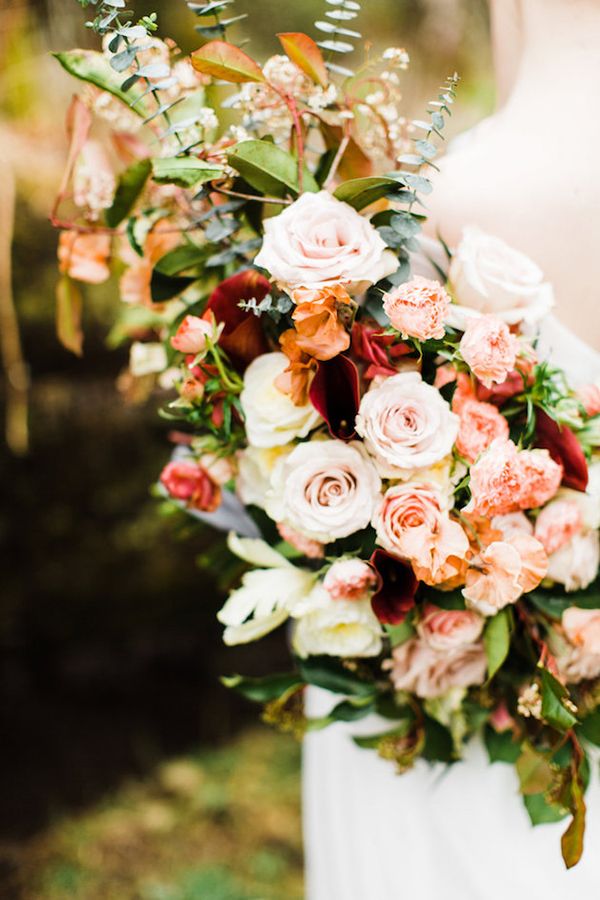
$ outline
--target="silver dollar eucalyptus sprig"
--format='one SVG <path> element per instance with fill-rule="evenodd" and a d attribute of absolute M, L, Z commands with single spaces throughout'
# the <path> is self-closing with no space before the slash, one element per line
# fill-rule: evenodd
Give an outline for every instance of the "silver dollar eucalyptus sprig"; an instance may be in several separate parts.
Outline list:
<path fill-rule="evenodd" d="M 326 20 L 319 20 L 315 22 L 315 28 L 328 37 L 317 42 L 319 47 L 328 52 L 325 62 L 328 69 L 335 73 L 350 77 L 354 74 L 353 70 L 332 61 L 332 55 L 340 56 L 354 52 L 355 47 L 351 41 L 362 38 L 361 33 L 353 28 L 348 28 L 348 23 L 356 19 L 361 9 L 360 3 L 355 0 L 326 0 L 327 5 L 335 8 L 326 10 L 325 14 Z"/>
<path fill-rule="evenodd" d="M 223 16 L 233 4 L 235 0 L 207 0 L 201 3 L 190 0 L 186 0 L 186 5 L 195 16 L 201 19 L 202 24 L 196 26 L 195 30 L 206 40 L 226 40 L 228 27 L 247 18 L 247 13 L 223 18 Z M 212 23 L 207 24 L 204 20 L 213 18 Z"/>

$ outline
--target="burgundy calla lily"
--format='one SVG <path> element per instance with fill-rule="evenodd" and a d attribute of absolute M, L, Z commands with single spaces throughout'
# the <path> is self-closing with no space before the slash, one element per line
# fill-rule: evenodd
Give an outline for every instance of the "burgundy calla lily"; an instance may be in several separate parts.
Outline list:
<path fill-rule="evenodd" d="M 372 607 L 379 621 L 384 624 L 397 625 L 404 621 L 409 611 L 414 607 L 417 588 L 419 583 L 410 565 L 381 549 L 376 549 L 369 562 L 377 574 L 377 588 L 372 598 Z"/>
<path fill-rule="evenodd" d="M 230 357 L 235 367 L 242 371 L 258 356 L 269 351 L 268 345 L 259 318 L 252 313 L 239 307 L 240 301 L 254 298 L 259 303 L 270 291 L 270 282 L 255 269 L 248 269 L 224 280 L 217 287 L 210 296 L 207 306 L 215 315 L 217 322 L 225 324 L 218 344 Z"/>
<path fill-rule="evenodd" d="M 360 402 L 358 369 L 355 364 L 347 357 L 341 354 L 329 360 L 319 362 L 317 371 L 311 384 L 309 395 L 311 403 L 327 423 L 331 436 L 347 442 L 355 437 L 355 421 Z"/>
<path fill-rule="evenodd" d="M 588 483 L 588 469 L 586 459 L 580 444 L 572 430 L 564 425 L 560 425 L 543 411 L 537 410 L 535 446 L 548 450 L 552 458 L 563 467 L 563 473 L 562 484 L 567 487 L 584 492 Z"/>

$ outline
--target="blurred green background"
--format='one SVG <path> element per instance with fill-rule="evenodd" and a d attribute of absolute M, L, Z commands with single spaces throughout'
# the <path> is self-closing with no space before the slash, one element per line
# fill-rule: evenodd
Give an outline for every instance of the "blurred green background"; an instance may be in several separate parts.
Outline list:
<path fill-rule="evenodd" d="M 94 43 L 83 25 L 86 16 L 74 0 L 0 0 L 0 241 L 14 225 L 12 253 L 14 299 L 31 383 L 29 401 L 30 450 L 18 457 L 3 444 L 0 456 L 3 498 L 0 514 L 0 546 L 3 557 L 0 614 L 1 674 L 0 894 L 2 898 L 108 900 L 293 900 L 303 895 L 299 789 L 300 748 L 292 740 L 257 725 L 257 712 L 221 687 L 217 676 L 231 671 L 258 672 L 287 663 L 283 636 L 236 651 L 223 649 L 215 613 L 235 572 L 220 536 L 189 522 L 184 515 L 165 516 L 148 490 L 169 455 L 166 426 L 156 415 L 157 397 L 141 405 L 126 404 L 114 384 L 126 361 L 126 350 L 109 350 L 106 340 L 117 305 L 114 283 L 85 291 L 85 355 L 79 360 L 60 348 L 54 333 L 55 235 L 46 220 L 65 160 L 64 112 L 75 85 L 49 56 L 49 51 Z M 485 0 L 365 0 L 360 28 L 376 46 L 406 46 L 413 61 L 404 83 L 407 116 L 417 115 L 446 75 L 458 69 L 463 78 L 449 134 L 464 130 L 491 110 L 493 102 Z M 251 13 L 243 26 L 254 55 L 276 52 L 275 31 L 309 31 L 322 9 L 321 0 L 284 4 L 275 0 L 236 0 L 236 11 Z M 194 19 L 182 0 L 134 3 L 138 13 L 158 11 L 161 35 L 172 35 L 185 50 L 196 47 Z M 17 189 L 14 210 L 7 187 L 13 179 Z"/>

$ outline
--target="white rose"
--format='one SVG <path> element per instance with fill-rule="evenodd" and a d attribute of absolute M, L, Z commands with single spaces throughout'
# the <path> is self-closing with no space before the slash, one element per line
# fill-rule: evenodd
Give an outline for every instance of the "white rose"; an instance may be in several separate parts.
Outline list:
<path fill-rule="evenodd" d="M 450 453 L 457 437 L 459 420 L 437 389 L 424 382 L 418 373 L 408 372 L 389 377 L 380 385 L 367 392 L 362 399 L 356 421 L 356 431 L 363 437 L 366 448 L 373 458 L 381 476 L 393 478 L 405 478 L 416 470 L 435 465 Z"/>
<path fill-rule="evenodd" d="M 288 358 L 281 352 L 264 354 L 256 358 L 248 367 L 244 375 L 244 387 L 240 395 L 240 399 L 245 418 L 245 424 L 248 442 L 255 447 L 267 448 L 284 445 L 295 439 L 304 437 L 321 422 L 321 417 L 310 403 L 304 406 L 296 406 L 289 397 L 278 389 L 275 382 L 288 366 Z"/>
<path fill-rule="evenodd" d="M 281 625 L 291 614 L 302 609 L 314 583 L 314 575 L 309 571 L 296 567 L 261 540 L 240 538 L 230 534 L 229 548 L 243 560 L 266 567 L 248 572 L 242 577 L 242 586 L 233 592 L 217 615 L 220 622 L 225 625 L 224 641 L 228 646 L 254 641 Z"/>
<path fill-rule="evenodd" d="M 449 271 L 449 280 L 456 303 L 451 306 L 446 322 L 462 331 L 469 316 L 477 313 L 494 314 L 511 326 L 521 322 L 536 323 L 550 310 L 554 303 L 551 285 L 544 281 L 543 273 L 533 261 L 498 238 L 484 233 L 478 227 L 470 226 L 464 229 L 462 239 L 454 254 Z"/>
<path fill-rule="evenodd" d="M 347 444 L 337 440 L 323 440 L 299 444 L 290 454 L 275 466 L 266 506 L 268 514 L 276 521 L 285 522 L 305 536 L 324 543 L 345 537 L 368 526 L 379 500 L 381 483 L 373 465 L 358 443 Z"/>
<path fill-rule="evenodd" d="M 264 509 L 266 502 L 267 493 L 270 487 L 270 480 L 274 467 L 279 459 L 293 450 L 291 446 L 285 447 L 261 448 L 250 446 L 239 452 L 237 456 L 238 470 L 236 481 L 236 492 L 244 505 L 254 505 Z"/>
<path fill-rule="evenodd" d="M 594 530 L 574 535 L 570 542 L 555 553 L 550 555 L 548 560 L 547 579 L 564 585 L 566 592 L 582 590 L 589 586 L 597 576 L 600 565 L 600 532 Z"/>
<path fill-rule="evenodd" d="M 307 602 L 307 611 L 300 617 L 295 626 L 293 638 L 294 651 L 301 657 L 323 654 L 343 658 L 376 656 L 382 649 L 382 630 L 368 599 L 360 600 L 332 600 L 328 592 L 319 584 L 313 590 Z"/>
<path fill-rule="evenodd" d="M 334 198 L 331 194 L 324 190 L 317 193 L 305 193 L 279 215 L 266 220 L 264 224 L 265 234 L 262 247 L 255 259 L 255 264 L 267 270 L 273 279 L 284 288 L 315 287 L 342 283 L 350 290 L 359 292 L 397 270 L 399 263 L 395 255 L 390 251 L 373 226 L 351 206 Z"/>

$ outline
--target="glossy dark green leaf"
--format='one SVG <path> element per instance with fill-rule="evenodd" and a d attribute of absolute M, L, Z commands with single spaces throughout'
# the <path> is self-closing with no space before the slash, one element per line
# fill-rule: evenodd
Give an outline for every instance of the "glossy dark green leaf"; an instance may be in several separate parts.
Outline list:
<path fill-rule="evenodd" d="M 249 140 L 238 144 L 228 155 L 228 162 L 244 179 L 252 187 L 267 195 L 282 196 L 290 191 L 295 194 L 299 194 L 298 171 L 298 163 L 294 156 L 267 140 Z M 303 174 L 303 191 L 314 192 L 319 190 L 318 184 L 306 167 Z"/>
<path fill-rule="evenodd" d="M 193 157 L 183 157 L 163 158 L 159 157 L 152 159 L 152 170 L 153 180 L 160 184 L 174 184 L 181 187 L 193 187 L 201 183 L 212 181 L 223 174 L 223 168 Z"/>
<path fill-rule="evenodd" d="M 492 727 L 488 725 L 484 731 L 484 740 L 490 762 L 502 762 L 514 764 L 521 754 L 521 743 L 514 740 L 513 732 L 509 730 L 498 732 Z"/>
<path fill-rule="evenodd" d="M 302 686 L 303 682 L 297 673 L 281 673 L 258 678 L 241 676 L 242 675 L 225 676 L 221 678 L 221 682 L 227 687 L 232 689 L 241 694 L 248 699 L 258 702 L 265 703 L 280 697 L 293 688 Z"/>
<path fill-rule="evenodd" d="M 597 746 L 600 746 L 600 710 L 595 710 L 594 712 L 584 718 L 581 722 L 577 730 L 585 739 Z"/>
<path fill-rule="evenodd" d="M 488 677 L 492 678 L 502 665 L 508 655 L 510 643 L 511 620 L 509 610 L 501 610 L 495 617 L 487 619 L 483 637 L 488 664 Z"/>
<path fill-rule="evenodd" d="M 386 195 L 392 187 L 401 188 L 402 182 L 397 179 L 389 176 L 368 176 L 370 177 L 359 178 L 344 182 L 338 186 L 334 192 L 334 196 L 339 200 L 347 203 L 357 210 L 360 210 Z"/>
<path fill-rule="evenodd" d="M 312 656 L 305 659 L 298 659 L 297 662 L 300 675 L 305 682 L 334 692 L 354 696 L 363 696 L 375 695 L 374 683 L 364 681 L 334 658 L 326 656 Z"/>
<path fill-rule="evenodd" d="M 70 51 L 53 53 L 53 55 L 67 72 L 77 78 L 90 83 L 101 89 L 110 93 L 131 107 L 132 111 L 143 118 L 146 113 L 141 104 L 132 105 L 141 97 L 141 93 L 131 90 L 122 90 L 122 77 L 113 70 L 103 54 L 92 50 L 75 49 Z"/>
<path fill-rule="evenodd" d="M 105 222 L 111 229 L 119 225 L 131 211 L 143 189 L 151 170 L 151 160 L 143 159 L 133 163 L 120 175 L 112 206 L 105 213 Z"/>
<path fill-rule="evenodd" d="M 533 794 L 523 796 L 523 801 L 531 822 L 535 826 L 541 824 L 557 822 L 565 819 L 568 814 L 566 810 L 560 808 L 553 804 L 548 803 L 543 793 Z"/>
<path fill-rule="evenodd" d="M 560 731 L 566 731 L 572 728 L 577 722 L 576 716 L 565 706 L 563 701 L 569 697 L 568 692 L 564 685 L 546 669 L 540 666 L 538 670 L 540 676 L 542 700 L 542 718 L 550 725 Z"/>

